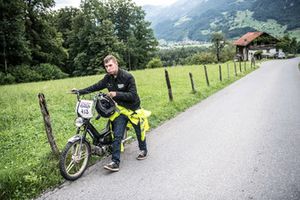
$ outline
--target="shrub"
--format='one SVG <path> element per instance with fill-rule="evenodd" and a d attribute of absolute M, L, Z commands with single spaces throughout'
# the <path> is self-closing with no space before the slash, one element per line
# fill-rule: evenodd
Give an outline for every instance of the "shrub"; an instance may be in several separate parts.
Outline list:
<path fill-rule="evenodd" d="M 212 53 L 204 52 L 200 52 L 202 53 L 198 53 L 191 56 L 187 58 L 188 62 L 191 64 L 206 64 L 215 62 L 215 57 Z"/>
<path fill-rule="evenodd" d="M 42 76 L 43 81 L 44 80 L 59 79 L 64 78 L 68 76 L 69 75 L 63 72 L 55 65 L 53 65 L 48 63 L 44 63 L 34 67 L 33 69 Z"/>
<path fill-rule="evenodd" d="M 26 64 L 16 66 L 11 69 L 9 73 L 5 75 L 5 74 L 0 72 L 0 77 L 1 79 L 0 84 L 10 84 L 15 82 L 17 83 L 26 82 L 30 82 L 43 80 L 47 80 L 64 78 L 68 76 L 68 74 L 64 73 L 55 65 L 49 64 L 50 63 L 46 63 L 33 67 L 28 66 L 30 65 L 24 65 Z"/>
<path fill-rule="evenodd" d="M 236 50 L 234 46 L 232 45 L 226 45 L 222 52 L 221 53 L 221 57 L 220 55 L 221 59 L 220 57 L 221 62 L 224 62 L 229 61 L 233 59 L 236 53 Z"/>
<path fill-rule="evenodd" d="M 15 81 L 18 83 L 25 82 L 29 82 L 42 80 L 42 75 L 41 75 L 30 67 L 31 66 L 26 65 L 22 64 L 24 65 L 19 65 L 15 67 L 11 70 L 11 74 L 15 77 Z"/>
<path fill-rule="evenodd" d="M 7 74 L 0 72 L 0 85 L 11 84 L 15 82 L 15 77 L 9 73 Z"/>
<path fill-rule="evenodd" d="M 149 68 L 156 68 L 163 67 L 162 61 L 158 58 L 154 58 L 152 59 L 148 62 L 148 63 L 146 67 Z"/>

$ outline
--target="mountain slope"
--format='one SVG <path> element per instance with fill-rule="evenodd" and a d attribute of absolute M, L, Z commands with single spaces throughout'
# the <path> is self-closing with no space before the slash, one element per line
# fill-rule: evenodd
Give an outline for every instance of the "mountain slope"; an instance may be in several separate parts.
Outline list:
<path fill-rule="evenodd" d="M 158 39 L 162 39 L 175 41 L 186 40 L 200 40 L 202 41 L 209 40 L 211 32 L 218 31 L 222 31 L 227 38 L 234 38 L 239 37 L 246 32 L 255 30 L 264 31 L 281 38 L 286 32 L 299 33 L 300 25 L 300 0 L 179 0 L 175 3 L 167 7 L 145 7 L 147 15 L 147 19 L 152 22 L 152 26 Z"/>

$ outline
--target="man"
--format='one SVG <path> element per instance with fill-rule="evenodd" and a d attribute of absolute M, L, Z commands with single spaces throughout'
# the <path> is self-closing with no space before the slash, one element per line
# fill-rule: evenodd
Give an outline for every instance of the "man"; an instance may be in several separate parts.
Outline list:
<path fill-rule="evenodd" d="M 104 66 L 107 73 L 102 80 L 95 84 L 91 86 L 84 89 L 78 91 L 80 95 L 89 93 L 107 88 L 109 92 L 108 91 L 108 95 L 119 105 L 125 108 L 129 109 L 133 111 L 140 109 L 140 100 L 138 95 L 134 77 L 126 71 L 119 68 L 117 60 L 113 55 L 109 55 L 104 58 Z M 112 162 L 104 166 L 105 169 L 115 172 L 119 171 L 121 144 L 121 142 L 126 126 L 130 119 L 124 114 L 120 114 L 117 118 L 112 121 L 114 136 L 112 158 Z M 140 153 L 137 158 L 139 160 L 145 159 L 147 155 L 147 151 L 146 140 L 142 140 L 140 124 L 132 124 L 135 130 L 138 140 L 139 145 Z"/>

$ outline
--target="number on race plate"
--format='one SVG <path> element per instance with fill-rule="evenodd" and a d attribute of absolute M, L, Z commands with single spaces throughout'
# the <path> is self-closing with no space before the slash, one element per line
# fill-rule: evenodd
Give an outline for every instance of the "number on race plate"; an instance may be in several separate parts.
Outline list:
<path fill-rule="evenodd" d="M 84 114 L 88 115 L 89 114 L 89 110 L 87 109 L 81 109 L 81 113 Z"/>
<path fill-rule="evenodd" d="M 93 101 L 87 100 L 81 100 L 78 107 L 78 112 L 82 117 L 86 118 L 90 118 L 94 115 L 92 113 Z"/>

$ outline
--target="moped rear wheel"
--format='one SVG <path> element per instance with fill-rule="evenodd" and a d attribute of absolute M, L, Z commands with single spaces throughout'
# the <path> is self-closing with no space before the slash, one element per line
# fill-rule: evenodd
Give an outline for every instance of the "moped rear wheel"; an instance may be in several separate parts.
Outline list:
<path fill-rule="evenodd" d="M 69 180 L 73 180 L 71 181 L 78 179 L 84 172 L 86 170 L 91 153 L 91 148 L 89 144 L 86 140 L 79 140 L 72 142 L 68 142 L 60 157 L 60 165 L 59 163 L 61 175 L 66 179 Z"/>

